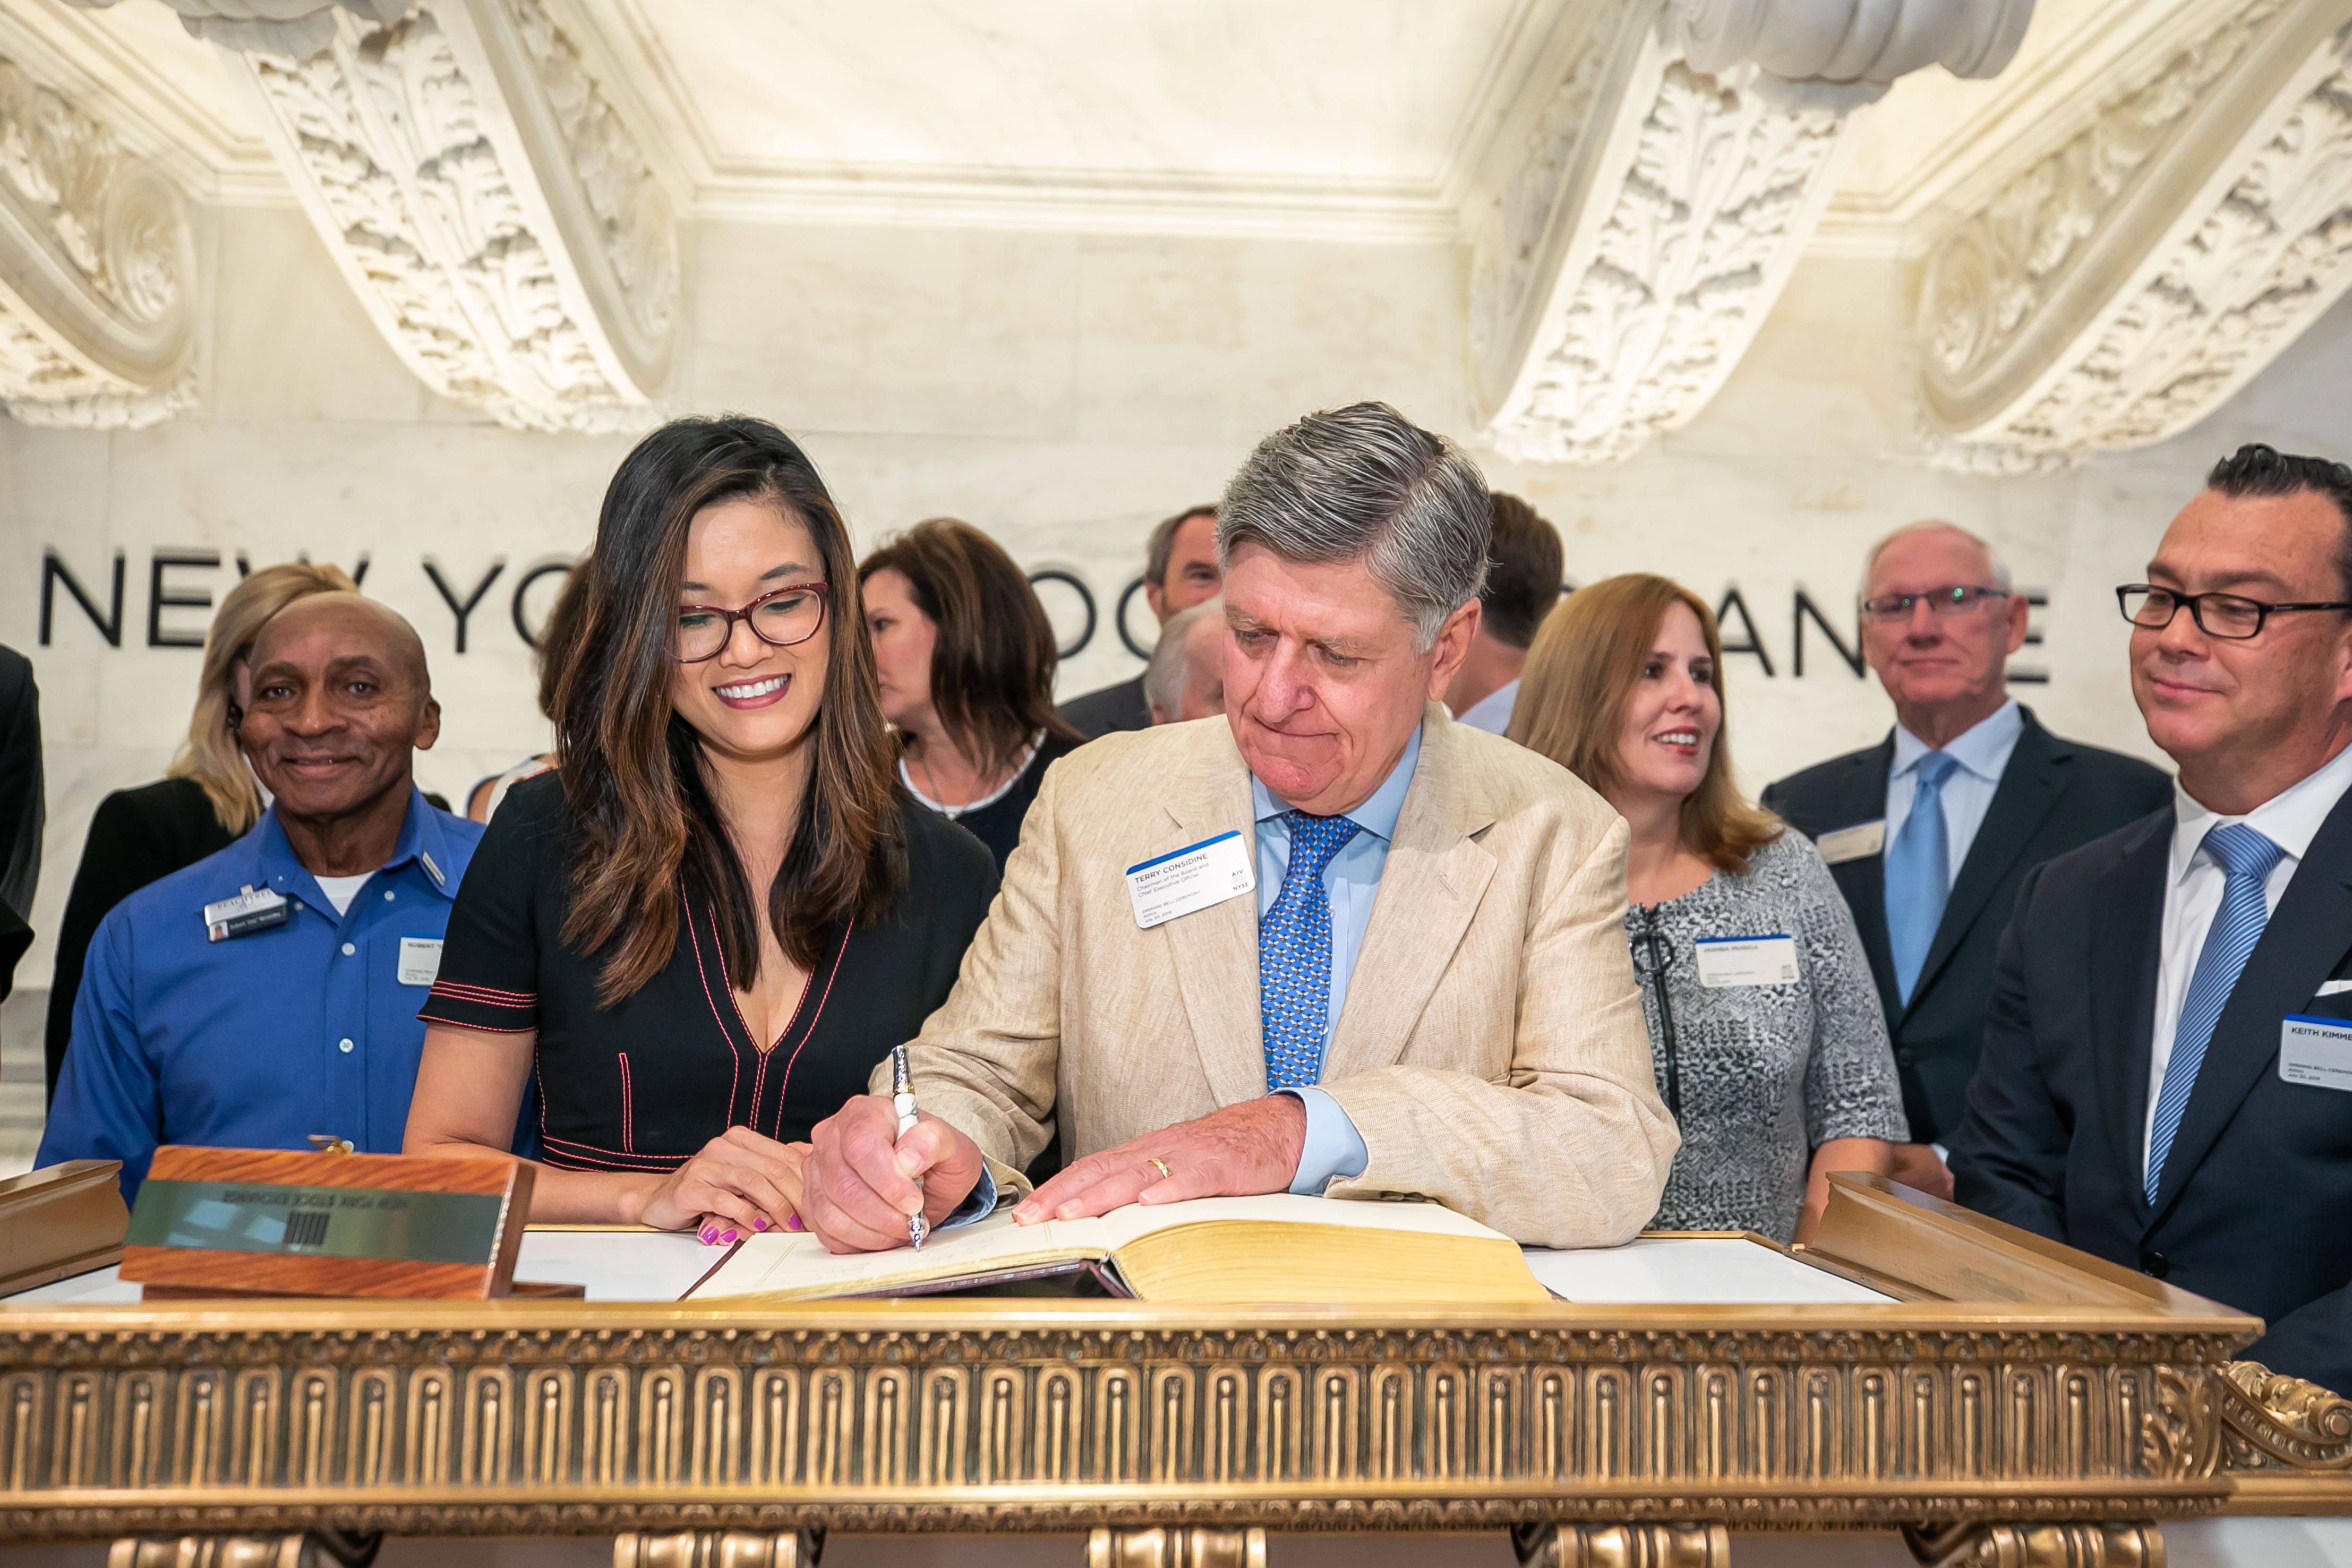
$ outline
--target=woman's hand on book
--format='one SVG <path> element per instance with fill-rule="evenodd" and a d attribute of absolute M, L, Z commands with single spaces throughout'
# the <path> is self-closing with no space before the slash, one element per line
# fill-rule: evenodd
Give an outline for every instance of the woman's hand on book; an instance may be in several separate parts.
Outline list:
<path fill-rule="evenodd" d="M 925 1113 L 902 1140 L 890 1098 L 869 1095 L 854 1098 L 814 1129 L 801 1214 L 812 1231 L 835 1253 L 874 1251 L 908 1245 L 908 1217 L 919 1207 L 933 1228 L 956 1210 L 979 1182 L 984 1161 L 975 1144 L 954 1127 Z"/>
<path fill-rule="evenodd" d="M 1131 1203 L 1167 1203 L 1210 1197 L 1256 1196 L 1286 1191 L 1297 1174 L 1305 1139 L 1305 1110 L 1297 1097 L 1284 1094 L 1239 1103 L 1193 1121 L 1179 1124 L 1075 1161 L 1015 1207 L 1014 1218 L 1021 1223 L 1096 1217 Z"/>
<path fill-rule="evenodd" d="M 660 1229 L 683 1229 L 698 1222 L 708 1239 L 717 1241 L 733 1230 L 736 1239 L 775 1228 L 801 1228 L 801 1197 L 808 1145 L 779 1143 L 739 1124 L 715 1138 L 646 1195 L 635 1221 Z"/>

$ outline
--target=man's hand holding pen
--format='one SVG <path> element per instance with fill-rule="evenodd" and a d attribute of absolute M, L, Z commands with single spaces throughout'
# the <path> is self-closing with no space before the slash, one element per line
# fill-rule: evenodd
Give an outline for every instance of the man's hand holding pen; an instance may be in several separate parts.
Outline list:
<path fill-rule="evenodd" d="M 877 1095 L 857 1096 L 814 1129 L 804 1176 L 801 1218 L 832 1252 L 883 1250 L 909 1244 L 908 1218 L 919 1215 L 933 1228 L 961 1204 L 978 1183 L 985 1166 L 977 1145 L 962 1133 L 929 1113 L 919 1113 L 915 1125 L 901 1137 L 892 1099 Z"/>

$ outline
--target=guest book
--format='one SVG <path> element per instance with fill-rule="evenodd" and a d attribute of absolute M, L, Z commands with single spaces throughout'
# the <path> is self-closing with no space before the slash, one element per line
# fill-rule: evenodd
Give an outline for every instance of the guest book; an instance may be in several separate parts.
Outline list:
<path fill-rule="evenodd" d="M 1138 1298 L 1155 1303 L 1349 1303 L 1543 1301 L 1551 1299 L 1511 1239 L 1436 1204 L 1370 1202 L 1274 1195 L 1123 1207 L 1096 1218 L 1016 1225 L 1008 1207 L 969 1227 L 935 1231 L 923 1249 L 836 1255 L 806 1232 L 764 1232 L 741 1241 L 688 1294 L 695 1300 L 751 1297 L 772 1301 L 930 1294 L 1010 1287 L 1024 1293 L 1087 1293 Z"/>

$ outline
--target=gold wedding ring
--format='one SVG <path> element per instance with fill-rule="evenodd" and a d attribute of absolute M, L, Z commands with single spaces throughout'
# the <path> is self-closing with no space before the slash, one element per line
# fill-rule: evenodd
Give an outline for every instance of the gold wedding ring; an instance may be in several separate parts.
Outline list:
<path fill-rule="evenodd" d="M 1171 1167 L 1162 1159 L 1152 1157 L 1147 1161 L 1158 1173 L 1162 1179 L 1172 1179 L 1173 1173 Z"/>

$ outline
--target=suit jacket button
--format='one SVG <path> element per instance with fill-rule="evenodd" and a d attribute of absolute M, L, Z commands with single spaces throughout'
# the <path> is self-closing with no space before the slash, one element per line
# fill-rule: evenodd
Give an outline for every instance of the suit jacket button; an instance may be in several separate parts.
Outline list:
<path fill-rule="evenodd" d="M 2139 1264 L 2142 1272 L 2161 1281 L 2169 1275 L 2169 1260 L 2163 1253 L 2152 1249 L 2142 1252 Z"/>

